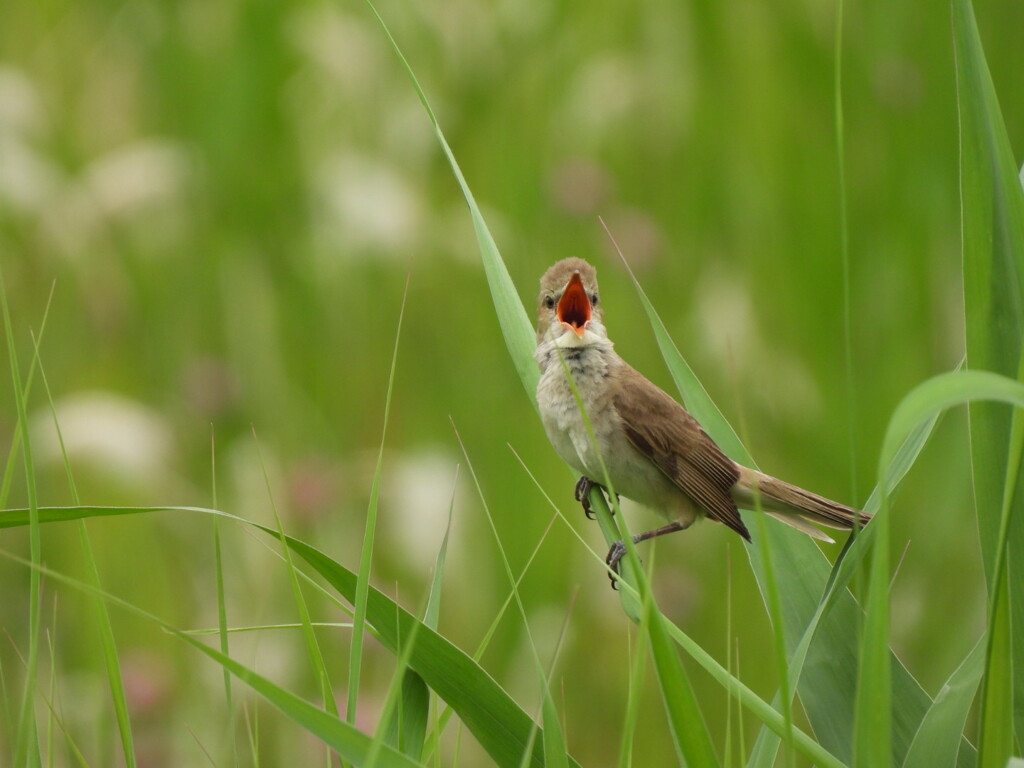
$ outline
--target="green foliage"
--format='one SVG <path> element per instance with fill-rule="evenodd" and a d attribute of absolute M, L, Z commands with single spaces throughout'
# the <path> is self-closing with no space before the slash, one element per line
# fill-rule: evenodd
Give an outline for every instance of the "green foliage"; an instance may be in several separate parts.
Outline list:
<path fill-rule="evenodd" d="M 898 8 L 800 6 L 782 14 L 747 4 L 565 7 L 464 2 L 381 9 L 283 3 L 111 7 L 59 0 L 14 7 L 0 26 L 0 256 L 11 385 L 3 385 L 9 453 L 3 496 L 0 625 L 13 640 L 0 654 L 0 763 L 104 765 L 141 757 L 169 764 L 323 764 L 325 747 L 349 765 L 600 765 L 717 765 L 884 765 L 1004 768 L 1024 737 L 1024 626 L 1021 552 L 1024 200 L 1011 147 L 1024 139 L 1017 65 L 1021 4 L 953 2 L 951 18 L 918 0 Z M 600 526 L 586 526 L 571 501 L 571 483 L 529 412 L 537 377 L 530 314 L 534 280 L 555 257 L 581 254 L 599 266 L 608 324 L 623 356 L 677 392 L 729 455 L 840 499 L 877 482 L 864 508 L 879 517 L 840 550 L 744 511 L 756 541 L 732 567 L 732 616 L 726 617 L 725 532 L 706 524 L 627 556 L 619 600 L 607 589 L 600 550 L 642 519 L 595 496 Z M 246 526 L 196 526 L 209 494 L 209 424 L 214 424 L 219 462 L 213 506 L 239 513 Z M 37 346 L 28 332 L 57 276 L 50 330 Z M 459 461 L 472 462 L 478 499 L 446 484 Z M 516 459 L 562 516 L 549 526 Z M 206 685 L 210 662 L 245 685 Z M 217 648 L 186 628 L 216 624 Z M 330 708 L 342 685 L 350 703 L 344 718 Z M 598 215 L 630 264 L 612 257 Z M 245 728 L 253 753 L 240 755 L 234 739 Z M 244 631 L 227 641 L 227 612 Z M 448 427 L 458 423 L 464 460 Z M 352 629 L 330 616 L 352 612 Z"/>

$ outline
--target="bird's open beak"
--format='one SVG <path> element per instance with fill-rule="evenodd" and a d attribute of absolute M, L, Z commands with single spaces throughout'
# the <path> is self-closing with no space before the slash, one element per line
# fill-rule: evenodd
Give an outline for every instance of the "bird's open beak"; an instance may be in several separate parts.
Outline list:
<path fill-rule="evenodd" d="M 578 272 L 575 272 L 569 281 L 557 306 L 556 315 L 559 321 L 582 338 L 591 317 L 591 304 Z"/>

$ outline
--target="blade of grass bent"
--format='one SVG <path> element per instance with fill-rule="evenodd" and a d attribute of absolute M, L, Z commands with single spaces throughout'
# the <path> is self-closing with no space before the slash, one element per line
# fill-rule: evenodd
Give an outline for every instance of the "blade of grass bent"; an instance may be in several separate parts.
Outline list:
<path fill-rule="evenodd" d="M 440 124 L 411 66 L 373 3 L 365 0 L 409 77 L 416 93 L 428 116 L 437 138 L 469 208 L 486 276 L 503 336 L 513 363 L 530 400 L 535 404 L 535 393 L 539 372 L 532 355 L 535 344 L 534 330 L 492 236 L 460 167 L 441 129 Z"/>
<path fill-rule="evenodd" d="M 478 663 L 482 658 L 505 614 L 514 601 L 514 592 L 510 590 L 472 655 L 473 662 Z M 438 726 L 430 735 L 427 747 L 428 754 L 432 753 L 436 755 L 439 735 L 447 725 L 454 710 L 449 706 L 438 716 Z M 517 590 L 531 567 L 552 527 L 553 519 L 544 531 L 521 570 L 515 582 L 515 589 Z"/>
<path fill-rule="evenodd" d="M 1001 766 L 1012 752 L 1013 738 L 1010 706 L 1012 701 L 1009 620 L 1008 594 L 1000 589 L 1003 576 L 1004 553 L 1007 548 L 1011 498 L 1014 492 L 1015 472 L 1008 475 L 999 531 L 996 566 L 993 582 L 993 594 L 990 600 L 989 631 L 985 686 L 994 686 L 991 691 L 983 687 L 979 751 L 979 766 Z M 1014 406 L 1017 411 L 1024 409 L 1024 383 L 994 373 L 982 371 L 961 371 L 938 376 L 923 383 L 902 400 L 890 421 L 882 451 L 882 461 L 892 454 L 897 440 L 912 429 L 914 425 L 937 411 L 961 404 L 982 401 L 999 402 Z M 1020 422 L 1015 421 L 1015 449 L 1019 452 L 1023 443 Z M 1020 462 L 1020 454 L 1011 454 L 1016 467 Z M 995 718 L 986 724 L 986 714 Z M 995 709 L 986 713 L 986 704 Z"/>
<path fill-rule="evenodd" d="M 411 652 L 409 666 L 420 674 L 431 689 L 450 705 L 500 768 L 512 768 L 518 765 L 525 746 L 532 738 L 533 724 L 530 718 L 493 679 L 489 674 L 464 652 L 427 626 L 417 628 L 417 641 Z M 38 510 L 40 523 L 54 523 L 80 519 L 160 512 L 188 512 L 219 516 L 257 529 L 275 538 L 281 537 L 278 531 L 219 510 L 180 506 L 148 507 L 87 507 L 42 507 Z M 378 631 L 376 636 L 383 646 L 397 654 L 401 637 L 408 637 L 418 619 L 370 585 L 365 620 Z M 353 603 L 358 576 L 314 547 L 285 534 L 285 543 L 348 601 Z M 0 529 L 28 525 L 28 509 L 0 510 Z M 543 760 L 538 750 L 530 766 L 543 766 Z M 570 758 L 570 766 L 578 768 L 578 764 Z"/>
<path fill-rule="evenodd" d="M 364 627 L 366 619 L 366 608 L 378 508 L 380 480 L 382 472 L 384 451 L 390 412 L 401 330 L 410 280 L 407 276 L 395 337 L 386 393 L 381 440 L 372 482 L 359 564 L 359 580 L 354 601 L 353 629 L 349 661 L 349 683 L 346 714 L 350 723 L 355 723 L 362 659 Z"/>
<path fill-rule="evenodd" d="M 970 0 L 952 0 L 952 21 L 960 131 L 961 215 L 966 342 L 969 367 L 1019 378 L 1024 343 L 1024 198 L 1015 160 L 985 57 Z M 978 402 L 970 407 L 971 450 L 977 520 L 987 581 L 992 596 L 1000 590 L 996 572 L 1004 494 L 1012 474 L 1020 471 L 1019 461 L 1011 466 L 1011 435 L 1024 415 L 1015 411 L 1010 418 L 1005 406 Z M 1006 737 L 996 735 L 1014 729 L 1019 742 L 1024 743 L 1024 662 L 1024 558 L 1013 558 L 1008 564 L 1008 639 L 989 637 L 994 649 L 1008 645 L 1017 674 L 1010 676 L 1010 700 L 982 713 L 980 751 L 986 754 L 985 743 L 1004 744 L 994 752 L 1005 753 Z M 1009 533 L 1010 551 L 1024 552 L 1024 525 L 1013 525 Z M 1024 511 L 1024 490 L 1018 486 L 1010 500 L 1014 516 Z"/>
<path fill-rule="evenodd" d="M 226 668 L 289 718 L 346 759 L 360 765 L 365 763 L 372 747 L 372 738 L 337 717 L 313 705 L 231 658 L 150 613 L 127 601 L 60 573 L 41 567 L 40 571 L 52 579 L 82 592 L 94 595 L 139 617 L 154 623 Z M 421 764 L 385 746 L 380 748 L 378 768 L 415 768 Z M 29 561 L 4 553 L 10 559 L 32 567 Z M 279 535 L 273 528 L 262 528 L 270 535 Z"/>

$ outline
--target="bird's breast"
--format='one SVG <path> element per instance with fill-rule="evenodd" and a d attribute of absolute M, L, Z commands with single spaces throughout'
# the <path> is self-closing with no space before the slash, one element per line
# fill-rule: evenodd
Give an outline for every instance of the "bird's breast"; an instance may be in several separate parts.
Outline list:
<path fill-rule="evenodd" d="M 621 432 L 618 416 L 613 405 L 610 363 L 596 348 L 567 349 L 563 355 L 564 365 L 557 355 L 546 365 L 538 386 L 537 395 L 538 405 L 546 431 L 557 453 L 574 468 L 599 482 L 603 473 L 599 456 L 609 453 L 616 434 Z M 569 379 L 571 375 L 583 407 L 581 411 Z M 593 438 L 587 426 L 587 419 L 593 432 Z"/>

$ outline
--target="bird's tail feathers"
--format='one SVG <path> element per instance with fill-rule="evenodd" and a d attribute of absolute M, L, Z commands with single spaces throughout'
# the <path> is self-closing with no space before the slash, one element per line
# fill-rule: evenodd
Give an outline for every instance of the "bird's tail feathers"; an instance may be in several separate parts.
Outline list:
<path fill-rule="evenodd" d="M 810 526 L 808 522 L 840 530 L 848 530 L 866 524 L 871 518 L 870 514 L 847 506 L 755 470 L 743 468 L 738 488 L 750 503 L 761 508 L 770 515 L 816 538 L 829 539 L 823 533 Z"/>

